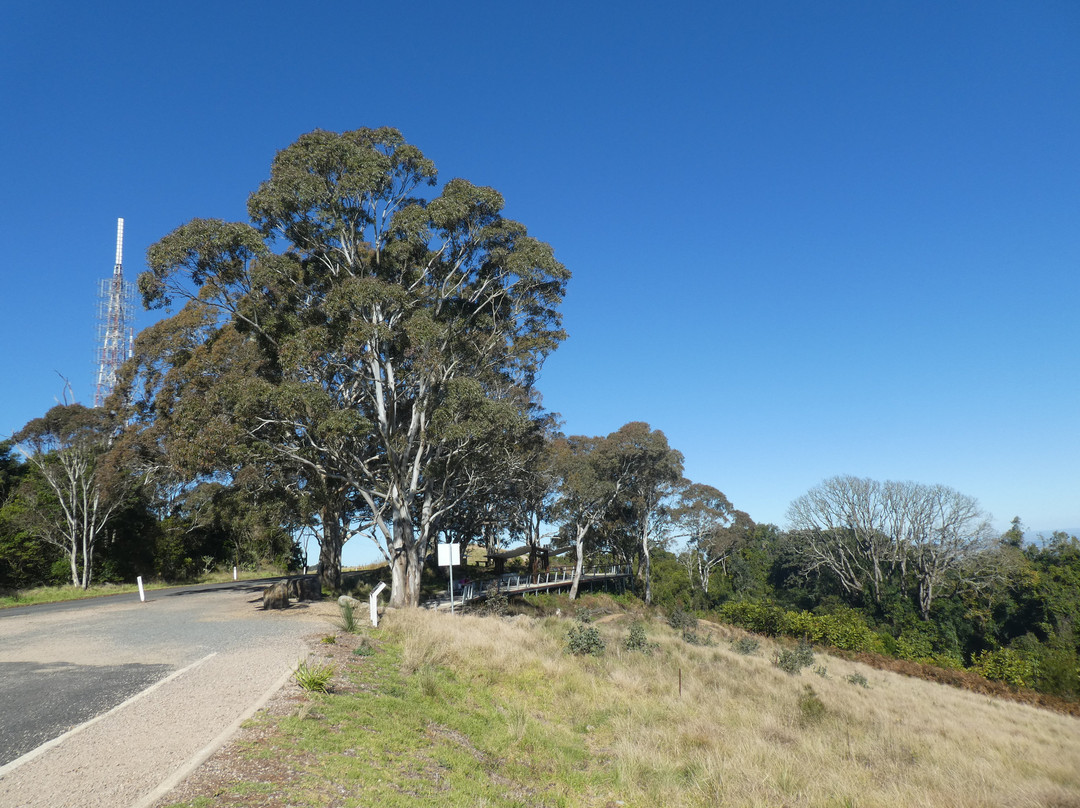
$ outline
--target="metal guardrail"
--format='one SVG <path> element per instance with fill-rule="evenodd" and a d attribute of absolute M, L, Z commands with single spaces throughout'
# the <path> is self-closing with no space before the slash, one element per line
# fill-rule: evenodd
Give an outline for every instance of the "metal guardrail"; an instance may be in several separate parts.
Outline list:
<path fill-rule="evenodd" d="M 563 567 L 549 571 L 535 574 L 521 574 L 507 573 L 496 578 L 464 584 L 454 597 L 460 597 L 463 602 L 496 594 L 517 592 L 540 588 L 555 588 L 561 584 L 569 585 L 573 579 L 573 568 Z M 631 572 L 630 565 L 604 565 L 583 570 L 581 581 L 629 576 Z"/>

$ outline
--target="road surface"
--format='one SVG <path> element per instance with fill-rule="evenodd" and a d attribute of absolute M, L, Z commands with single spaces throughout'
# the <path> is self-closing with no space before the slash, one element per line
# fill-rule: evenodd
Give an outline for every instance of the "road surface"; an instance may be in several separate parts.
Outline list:
<path fill-rule="evenodd" d="M 332 613 L 326 606 L 296 605 L 284 612 L 262 612 L 259 581 L 148 592 L 145 604 L 136 595 L 0 611 L 0 735 L 0 806 L 63 806 L 138 805 L 221 736 L 265 696 L 277 688 L 306 651 L 303 637 L 329 630 Z"/>

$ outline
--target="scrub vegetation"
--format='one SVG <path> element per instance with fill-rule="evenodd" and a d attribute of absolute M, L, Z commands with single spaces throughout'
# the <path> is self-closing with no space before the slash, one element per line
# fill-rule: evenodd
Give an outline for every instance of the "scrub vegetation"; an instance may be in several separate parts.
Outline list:
<path fill-rule="evenodd" d="M 538 611 L 501 618 L 402 610 L 388 612 L 381 629 L 340 636 L 338 645 L 316 649 L 339 667 L 332 695 L 298 695 L 274 714 L 258 717 L 229 751 L 237 780 L 227 785 L 204 780 L 177 805 L 406 806 L 846 806 L 1070 806 L 1080 804 L 1080 723 L 1075 718 L 881 671 L 816 650 L 817 661 L 828 664 L 828 677 L 786 674 L 770 661 L 788 645 L 761 638 L 761 653 L 747 655 L 731 647 L 743 631 L 701 621 L 697 630 L 714 638 L 711 645 L 688 645 L 679 630 L 601 596 L 593 602 L 608 613 L 589 624 L 605 642 L 601 654 L 574 654 L 567 647 L 567 632 L 582 622 Z M 651 655 L 627 647 L 626 641 L 637 624 L 654 644 Z M 362 658 L 348 650 L 350 642 L 373 650 Z"/>

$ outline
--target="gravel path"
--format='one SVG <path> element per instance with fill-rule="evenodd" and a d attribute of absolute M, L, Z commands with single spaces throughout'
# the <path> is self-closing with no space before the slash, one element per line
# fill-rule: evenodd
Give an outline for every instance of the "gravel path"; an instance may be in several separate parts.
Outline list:
<path fill-rule="evenodd" d="M 33 732 L 24 715 L 48 712 L 7 691 L 23 676 L 31 676 L 27 685 L 43 705 L 61 694 L 71 695 L 70 688 L 113 677 L 120 685 L 106 689 L 117 705 L 85 724 L 87 715 L 108 707 L 88 696 L 73 703 L 91 705 L 69 719 L 70 733 L 0 767 L 0 803 L 4 808 L 130 806 L 150 805 L 230 737 L 244 719 L 284 684 L 299 658 L 307 654 L 304 638 L 328 630 L 334 613 L 329 604 L 298 604 L 283 612 L 262 612 L 250 588 L 180 597 L 165 597 L 134 605 L 101 604 L 76 613 L 26 614 L 0 621 L 0 690 L 8 717 L 0 745 L 18 743 L 18 736 Z"/>

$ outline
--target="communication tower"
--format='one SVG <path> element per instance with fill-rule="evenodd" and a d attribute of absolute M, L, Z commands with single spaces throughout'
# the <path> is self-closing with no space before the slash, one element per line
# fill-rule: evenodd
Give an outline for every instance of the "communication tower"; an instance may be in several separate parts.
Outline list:
<path fill-rule="evenodd" d="M 98 369 L 94 403 L 94 407 L 100 407 L 114 388 L 118 372 L 124 361 L 133 355 L 133 324 L 134 286 L 124 279 L 122 263 L 123 235 L 124 220 L 119 217 L 117 225 L 116 260 L 112 276 L 99 282 L 98 327 Z"/>

